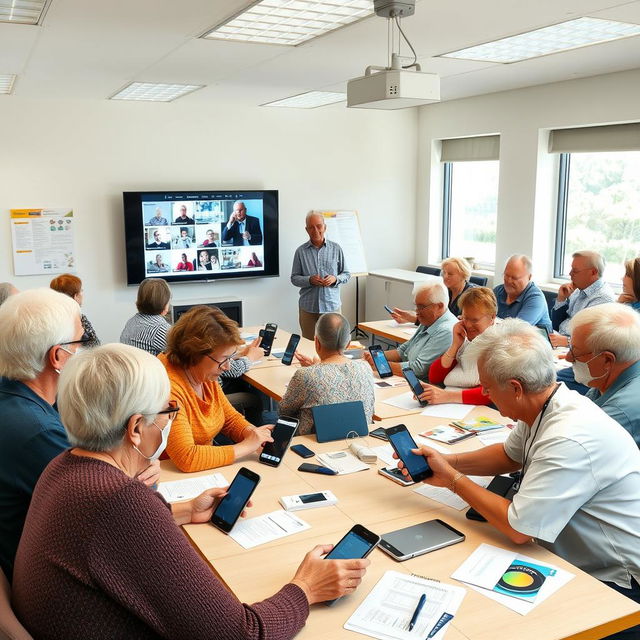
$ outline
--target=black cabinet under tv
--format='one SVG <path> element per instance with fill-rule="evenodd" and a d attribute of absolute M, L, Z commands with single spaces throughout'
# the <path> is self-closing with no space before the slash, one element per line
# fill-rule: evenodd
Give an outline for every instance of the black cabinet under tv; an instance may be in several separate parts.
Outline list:
<path fill-rule="evenodd" d="M 209 298 L 207 299 L 199 299 L 180 301 L 176 301 L 172 306 L 172 322 L 175 323 L 181 315 L 190 309 L 195 306 L 202 305 L 219 308 L 222 311 L 230 318 L 242 326 L 243 322 L 242 307 L 242 301 L 237 298 Z"/>

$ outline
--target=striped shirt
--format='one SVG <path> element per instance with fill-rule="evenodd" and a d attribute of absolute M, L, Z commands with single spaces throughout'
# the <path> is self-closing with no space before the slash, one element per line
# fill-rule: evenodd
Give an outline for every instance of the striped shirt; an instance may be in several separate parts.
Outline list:
<path fill-rule="evenodd" d="M 120 336 L 120 343 L 127 344 L 144 350 L 156 356 L 166 348 L 167 335 L 170 327 L 162 315 L 150 315 L 138 313 L 128 320 Z"/>

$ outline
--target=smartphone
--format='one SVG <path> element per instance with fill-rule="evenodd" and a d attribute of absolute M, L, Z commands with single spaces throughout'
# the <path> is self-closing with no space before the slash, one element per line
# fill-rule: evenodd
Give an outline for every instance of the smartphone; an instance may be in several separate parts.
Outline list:
<path fill-rule="evenodd" d="M 379 474 L 403 486 L 410 486 L 415 484 L 415 482 L 404 475 L 400 469 L 396 468 L 381 468 L 377 470 Z"/>
<path fill-rule="evenodd" d="M 389 306 L 385 305 L 384 304 L 384 308 L 389 314 L 393 314 L 393 311 Z"/>
<path fill-rule="evenodd" d="M 314 456 L 316 454 L 312 450 L 305 446 L 300 444 L 297 444 L 290 447 L 290 449 L 303 458 L 309 458 Z"/>
<path fill-rule="evenodd" d="M 212 524 L 226 533 L 230 532 L 238 519 L 258 484 L 260 480 L 260 476 L 247 468 L 241 467 L 227 490 L 227 493 L 219 503 L 214 511 L 210 520 Z"/>
<path fill-rule="evenodd" d="M 423 389 L 416 375 L 410 367 L 402 370 L 403 374 L 413 393 L 421 406 L 426 406 L 429 402 L 419 399 L 419 395 L 423 393 Z"/>
<path fill-rule="evenodd" d="M 271 434 L 274 442 L 269 442 L 265 444 L 259 457 L 259 462 L 275 467 L 279 466 L 285 453 L 298 426 L 299 420 L 285 416 L 279 417 Z"/>
<path fill-rule="evenodd" d="M 389 441 L 397 455 L 403 463 L 414 482 L 419 482 L 433 475 L 432 470 L 423 456 L 412 453 L 410 449 L 417 449 L 418 447 L 405 425 L 401 424 L 386 429 L 386 431 Z"/>
<path fill-rule="evenodd" d="M 502 476 L 500 475 L 493 478 L 487 487 L 488 490 L 496 494 L 511 500 L 517 491 L 514 487 L 516 487 L 517 479 L 510 476 Z M 466 514 L 466 518 L 477 521 L 483 522 L 487 521 L 480 513 L 473 508 L 470 508 Z"/>
<path fill-rule="evenodd" d="M 384 428 L 380 427 L 378 427 L 370 432 L 369 435 L 375 438 L 377 438 L 386 441 L 388 440 L 388 437 Z"/>
<path fill-rule="evenodd" d="M 263 349 L 266 356 L 270 355 L 272 346 L 274 341 L 277 329 L 277 324 L 273 323 L 267 323 L 262 333 L 262 338 L 259 347 Z"/>
<path fill-rule="evenodd" d="M 368 348 L 373 361 L 380 378 L 384 378 L 392 376 L 393 374 L 392 370 L 380 345 L 373 345 Z"/>
<path fill-rule="evenodd" d="M 295 351 L 297 347 L 300 340 L 300 335 L 296 334 L 292 334 L 290 338 L 282 358 L 282 363 L 285 365 L 291 365 Z"/>

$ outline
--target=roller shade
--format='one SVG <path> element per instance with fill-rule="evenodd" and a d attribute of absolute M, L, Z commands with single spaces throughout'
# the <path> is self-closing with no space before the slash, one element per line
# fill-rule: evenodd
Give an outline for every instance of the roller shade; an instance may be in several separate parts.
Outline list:
<path fill-rule="evenodd" d="M 557 153 L 602 152 L 640 150 L 640 123 L 624 124 L 567 129 L 551 130 L 549 140 L 549 153 Z"/>
<path fill-rule="evenodd" d="M 484 136 L 466 138 L 448 139 L 440 141 L 442 145 L 441 158 L 442 162 L 482 161 L 493 160 L 499 160 L 500 140 L 499 134 L 498 135 Z"/>

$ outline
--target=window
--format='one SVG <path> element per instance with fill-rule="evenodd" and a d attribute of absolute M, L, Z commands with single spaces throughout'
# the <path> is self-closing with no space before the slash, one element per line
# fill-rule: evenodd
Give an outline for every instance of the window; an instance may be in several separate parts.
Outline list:
<path fill-rule="evenodd" d="M 584 153 L 561 153 L 556 236 L 556 250 L 554 272 L 555 277 L 568 277 L 572 256 L 575 251 L 590 249 L 600 252 L 606 259 L 605 279 L 618 285 L 623 274 L 624 261 L 640 254 L 640 151 L 607 151 Z"/>
<path fill-rule="evenodd" d="M 443 257 L 456 256 L 468 258 L 480 268 L 493 268 L 495 261 L 495 253 L 499 168 L 499 160 L 489 161 L 444 162 L 443 225 Z"/>

